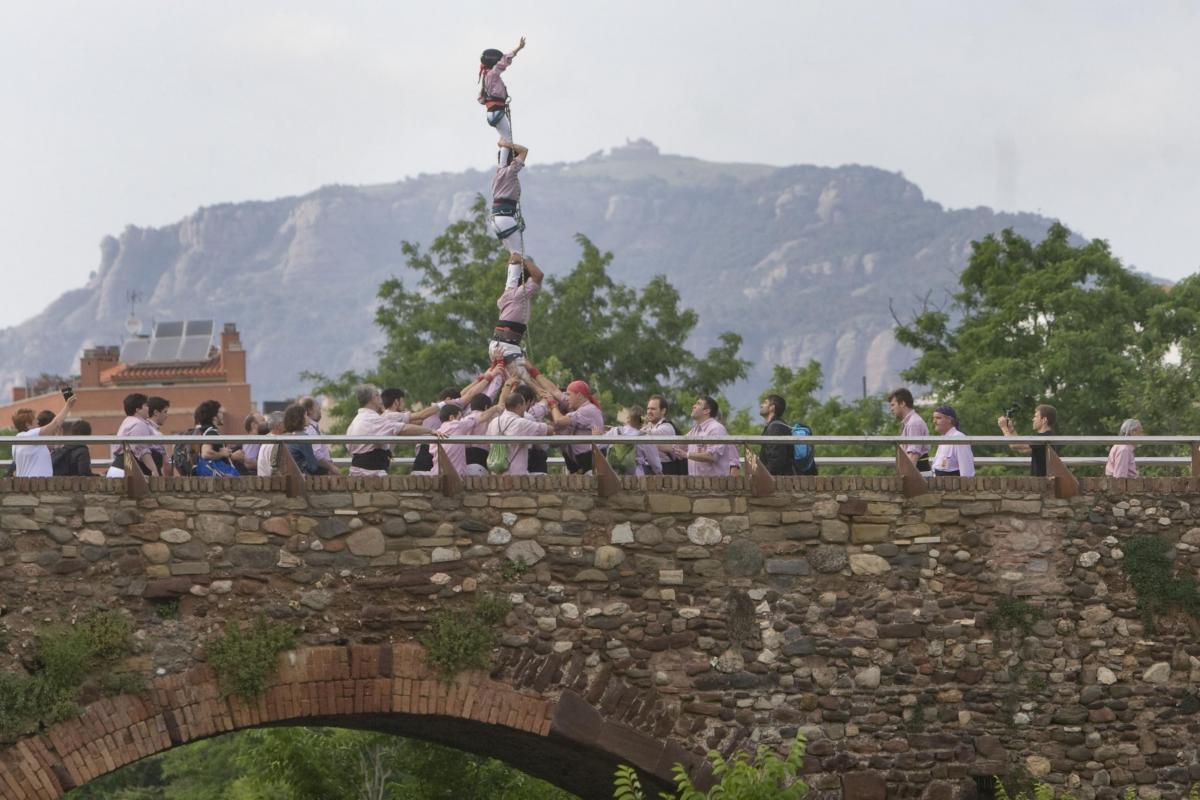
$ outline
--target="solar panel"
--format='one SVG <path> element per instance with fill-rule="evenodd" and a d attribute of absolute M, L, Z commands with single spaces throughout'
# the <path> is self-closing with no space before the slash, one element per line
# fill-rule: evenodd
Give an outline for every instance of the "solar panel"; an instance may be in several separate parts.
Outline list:
<path fill-rule="evenodd" d="M 146 361 L 150 350 L 151 340 L 149 337 L 135 337 L 125 342 L 121 349 L 120 358 L 121 362 L 127 364 L 138 364 Z"/>
<path fill-rule="evenodd" d="M 184 337 L 178 355 L 178 362 L 200 362 L 207 361 L 211 343 L 211 336 L 192 336 Z"/>
<path fill-rule="evenodd" d="M 214 329 L 214 320 L 190 320 L 186 322 L 186 327 L 185 336 L 212 336 Z"/>
<path fill-rule="evenodd" d="M 181 337 L 184 333 L 184 321 L 163 321 L 156 323 L 153 335 L 154 339 L 165 338 Z"/>
<path fill-rule="evenodd" d="M 157 328 L 153 339 L 147 361 L 154 363 L 170 363 L 178 360 L 178 353 L 183 340 L 181 336 L 162 336 Z"/>

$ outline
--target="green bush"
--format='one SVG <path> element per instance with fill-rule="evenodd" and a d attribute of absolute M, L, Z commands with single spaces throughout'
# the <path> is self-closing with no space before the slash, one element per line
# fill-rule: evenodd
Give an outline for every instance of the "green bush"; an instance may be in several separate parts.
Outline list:
<path fill-rule="evenodd" d="M 249 628 L 244 629 L 233 621 L 228 622 L 222 635 L 208 645 L 208 661 L 216 674 L 218 681 L 226 695 L 235 695 L 250 703 L 261 696 L 275 673 L 278 655 L 292 646 L 295 638 L 293 629 L 285 624 L 271 622 L 260 616 Z"/>
<path fill-rule="evenodd" d="M 76 713 L 75 701 L 85 681 L 93 674 L 110 665 L 129 651 L 130 622 L 117 611 L 103 610 L 90 613 L 71 625 L 58 625 L 40 632 L 35 637 L 34 668 L 31 674 L 0 673 L 0 737 L 12 738 L 43 724 L 52 724 Z"/>
<path fill-rule="evenodd" d="M 800 777 L 806 746 L 804 736 L 798 733 L 785 759 L 766 746 L 760 746 L 753 759 L 744 751 L 738 752 L 728 761 L 715 750 L 708 752 L 708 758 L 718 783 L 707 792 L 702 792 L 695 787 L 682 764 L 676 763 L 673 768 L 678 794 L 659 793 L 662 800 L 797 800 L 808 793 L 809 787 Z M 623 764 L 616 772 L 614 787 L 614 800 L 646 800 L 636 770 Z"/>
<path fill-rule="evenodd" d="M 429 629 L 418 638 L 426 648 L 428 661 L 443 677 L 450 678 L 462 670 L 474 668 L 483 669 L 489 667 L 491 650 L 495 645 L 497 637 L 496 627 L 508 612 L 509 606 L 505 600 L 491 595 L 479 595 L 470 609 L 459 610 L 444 609 L 433 615 Z"/>
<path fill-rule="evenodd" d="M 1144 535 L 1131 538 L 1122 544 L 1124 555 L 1121 564 L 1137 596 L 1137 605 L 1143 619 L 1149 630 L 1153 631 L 1156 621 L 1165 614 L 1181 611 L 1194 616 L 1200 615 L 1200 598 L 1194 578 L 1188 575 L 1177 576 L 1172 573 L 1169 545 L 1159 537 Z"/>
<path fill-rule="evenodd" d="M 514 582 L 529 572 L 532 567 L 521 558 L 517 558 L 512 560 L 505 559 L 500 566 L 499 571 L 499 575 L 503 582 L 508 583 Z"/>
<path fill-rule="evenodd" d="M 1023 636 L 1029 636 L 1035 623 L 1041 620 L 1043 616 L 1041 609 L 1020 600 L 1016 600 L 1008 597 L 1001 597 L 998 601 L 995 609 L 990 615 L 988 619 L 990 626 L 997 631 L 1011 630 L 1015 631 L 1019 630 Z"/>

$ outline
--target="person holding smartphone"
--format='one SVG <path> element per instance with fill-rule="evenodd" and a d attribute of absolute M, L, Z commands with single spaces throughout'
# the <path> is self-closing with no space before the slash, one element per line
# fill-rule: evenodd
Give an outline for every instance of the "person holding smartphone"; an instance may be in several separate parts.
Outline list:
<path fill-rule="evenodd" d="M 36 416 L 34 409 L 20 408 L 11 417 L 18 438 L 27 438 L 58 435 L 62 430 L 63 424 L 77 400 L 71 387 L 63 387 L 62 392 L 65 401 L 61 410 L 45 425 L 34 427 Z M 53 477 L 53 465 L 49 447 L 45 445 L 22 444 L 13 446 L 13 457 L 16 477 Z"/>

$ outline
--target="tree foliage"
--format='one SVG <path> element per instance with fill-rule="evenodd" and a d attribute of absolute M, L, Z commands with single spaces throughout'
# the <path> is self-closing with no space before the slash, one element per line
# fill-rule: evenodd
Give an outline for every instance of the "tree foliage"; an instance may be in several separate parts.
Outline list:
<path fill-rule="evenodd" d="M 1124 417 L 1139 416 L 1150 433 L 1169 433 L 1197 425 L 1197 408 L 1186 387 L 1194 384 L 1200 358 L 1200 278 L 1192 276 L 1169 291 L 1124 268 L 1102 240 L 1074 246 L 1069 229 L 1057 223 L 1037 245 L 1008 230 L 975 243 L 950 309 L 927 309 L 896 329 L 897 340 L 920 353 L 915 365 L 903 373 L 906 379 L 930 388 L 936 397 L 955 405 L 967 433 L 994 433 L 996 416 L 1016 402 L 1025 418 L 1037 403 L 1052 403 L 1058 410 L 1058 433 L 1113 434 Z M 1179 352 L 1179 364 L 1168 357 Z"/>
<path fill-rule="evenodd" d="M 739 751 L 728 760 L 715 750 L 708 752 L 708 758 L 717 783 L 706 792 L 697 788 L 682 765 L 677 763 L 673 768 L 677 790 L 677 794 L 659 793 L 660 800 L 797 800 L 808 794 L 809 786 L 800 778 L 805 752 L 805 738 L 799 733 L 784 758 L 766 746 L 759 746 L 752 760 L 748 752 Z M 617 769 L 614 784 L 614 800 L 647 800 L 635 770 L 626 765 Z"/>
<path fill-rule="evenodd" d="M 749 363 L 740 357 L 741 337 L 731 331 L 716 334 L 717 344 L 701 357 L 692 353 L 685 344 L 700 323 L 695 312 L 681 306 L 678 292 L 663 275 L 654 276 L 639 290 L 616 281 L 608 274 L 613 255 L 599 250 L 586 236 L 578 235 L 581 257 L 573 269 L 564 272 L 559 265 L 541 265 L 548 276 L 536 300 L 525 347 L 531 360 L 555 377 L 586 379 L 596 391 L 620 404 L 643 403 L 649 394 L 660 392 L 678 401 L 712 392 L 745 376 Z M 412 287 L 394 276 L 380 285 L 375 319 L 385 336 L 377 367 L 364 377 L 350 371 L 334 378 L 307 374 L 320 383 L 316 391 L 347 399 L 353 385 L 366 377 L 376 384 L 401 386 L 415 398 L 430 400 L 445 386 L 463 386 L 487 367 L 487 345 L 497 318 L 496 300 L 504 286 L 506 254 L 488 228 L 486 210 L 480 197 L 470 218 L 453 223 L 425 249 L 408 241 L 401 246 L 408 267 L 417 277 Z M 349 403 L 339 412 L 354 412 Z"/>
<path fill-rule="evenodd" d="M 245 731 L 193 743 L 138 762 L 68 793 L 68 800 L 457 800 L 470 797 L 486 797 L 501 800 L 571 800 L 574 796 L 497 761 L 430 743 L 387 734 L 327 728 L 291 727 Z"/>

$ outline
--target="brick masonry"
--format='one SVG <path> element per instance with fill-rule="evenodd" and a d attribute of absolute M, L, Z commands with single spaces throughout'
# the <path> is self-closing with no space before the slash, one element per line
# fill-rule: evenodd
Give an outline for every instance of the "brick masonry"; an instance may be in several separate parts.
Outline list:
<path fill-rule="evenodd" d="M 1195 735 L 1200 652 L 1186 619 L 1164 620 L 1153 633 L 1144 628 L 1120 565 L 1122 539 L 1147 532 L 1172 544 L 1179 569 L 1194 576 L 1200 566 L 1200 483 L 1189 479 L 1084 480 L 1080 497 L 1057 501 L 1042 480 L 1023 478 L 939 479 L 929 494 L 906 500 L 895 479 L 839 477 L 784 479 L 773 497 L 754 498 L 741 479 L 626 479 L 621 494 L 599 499 L 590 477 L 467 478 L 463 495 L 444 498 L 426 478 L 316 479 L 306 497 L 287 498 L 279 479 L 153 481 L 149 499 L 127 499 L 118 480 L 0 480 L 0 582 L 10 643 L 0 658 L 5 669 L 20 669 L 37 627 L 103 607 L 127 611 L 137 629 L 137 651 L 121 668 L 156 675 L 143 695 L 96 699 L 80 715 L 0 750 L 0 785 L 6 798 L 49 798 L 143 756 L 215 733 L 289 720 L 411 714 L 470 720 L 593 751 L 663 778 L 676 760 L 698 769 L 705 750 L 788 742 L 798 729 L 808 736 L 807 780 L 826 798 L 967 797 L 972 777 L 1021 770 L 1071 789 L 1078 798 L 1113 797 L 1131 785 L 1144 797 L 1177 797 L 1200 773 Z M 276 683 L 255 707 L 222 697 L 204 660 L 204 644 L 228 620 L 249 620 L 261 612 L 299 628 L 300 650 L 283 656 Z M 434 612 L 487 590 L 511 599 L 491 671 L 440 682 L 427 672 L 416 637 Z M 989 623 L 999 598 L 1018 598 L 1043 612 L 1028 638 Z M 159 619 L 153 603 L 179 599 L 179 618 Z"/>

